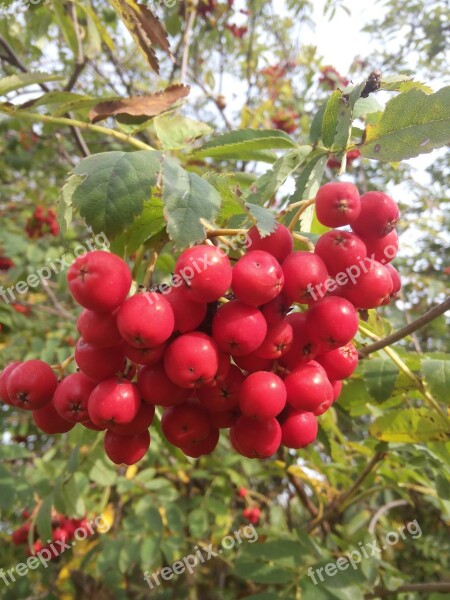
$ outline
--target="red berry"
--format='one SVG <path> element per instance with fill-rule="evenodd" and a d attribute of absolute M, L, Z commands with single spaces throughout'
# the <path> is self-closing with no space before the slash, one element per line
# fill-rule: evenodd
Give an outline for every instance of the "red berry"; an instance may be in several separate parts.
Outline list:
<path fill-rule="evenodd" d="M 349 281 L 342 289 L 342 295 L 352 303 L 356 307 L 362 309 L 369 309 L 377 307 L 388 301 L 393 290 L 393 281 L 386 267 L 381 264 L 366 258 L 364 265 L 364 271 L 362 268 L 359 277 L 355 278 L 356 282 Z"/>
<path fill-rule="evenodd" d="M 183 335 L 178 338 L 169 345 L 164 356 L 164 366 L 166 373 L 173 383 L 184 388 L 190 388 L 199 387 L 213 380 L 218 370 L 219 353 L 216 344 L 210 337 L 203 333 L 199 332 L 192 332 Z"/>
<path fill-rule="evenodd" d="M 253 251 L 260 250 L 270 253 L 280 263 L 292 252 L 293 246 L 293 241 L 292 236 L 288 228 L 282 224 L 278 224 L 277 229 L 269 235 L 262 238 L 256 226 L 253 226 L 248 232 L 248 236 L 251 242 L 249 250 Z"/>
<path fill-rule="evenodd" d="M 259 357 L 256 352 L 240 357 L 232 357 L 237 366 L 244 371 L 251 373 L 259 371 L 271 371 L 274 362 L 270 359 L 266 359 Z"/>
<path fill-rule="evenodd" d="M 290 324 L 293 330 L 293 342 L 289 351 L 280 358 L 281 365 L 288 367 L 291 370 L 302 364 L 307 363 L 315 357 L 320 351 L 320 344 L 309 335 L 306 330 L 306 321 L 307 313 L 302 313 L 296 312 L 290 314 L 286 317 L 286 321 Z"/>
<path fill-rule="evenodd" d="M 131 422 L 124 424 L 110 423 L 107 429 L 119 435 L 131 436 L 140 434 L 148 430 L 153 421 L 155 410 L 154 406 L 152 406 L 144 402 L 141 402 L 137 415 Z"/>
<path fill-rule="evenodd" d="M 291 411 L 283 422 L 281 427 L 282 433 L 282 445 L 288 448 L 297 449 L 303 448 L 313 443 L 317 437 L 318 429 L 318 425 L 317 420 L 314 414 L 310 412 L 296 411 Z"/>
<path fill-rule="evenodd" d="M 95 425 L 108 427 L 114 423 L 121 425 L 131 423 L 138 413 L 141 403 L 140 395 L 137 386 L 124 379 L 112 378 L 102 382 L 94 389 L 89 398 L 88 405 L 89 418 Z"/>
<path fill-rule="evenodd" d="M 42 408 L 32 412 L 34 422 L 40 430 L 48 434 L 60 434 L 70 431 L 75 425 L 74 421 L 70 422 L 62 417 L 56 410 L 54 404 L 50 402 Z"/>
<path fill-rule="evenodd" d="M 188 290 L 183 287 L 172 287 L 164 293 L 164 298 L 168 301 L 172 308 L 174 315 L 175 322 L 174 327 L 174 331 L 181 333 L 185 333 L 196 330 L 204 320 L 207 313 L 207 307 L 206 303 L 195 302 L 190 300 Z"/>
<path fill-rule="evenodd" d="M 361 203 L 359 193 L 357 189 L 353 184 L 344 182 L 330 182 L 321 187 L 318 192 L 316 198 L 316 210 L 317 218 L 320 223 L 328 227 L 340 227 L 355 222 L 359 216 L 361 209 Z"/>
<path fill-rule="evenodd" d="M 242 498 L 243 498 L 247 497 L 248 493 L 248 490 L 245 488 L 242 487 L 238 489 L 238 495 Z"/>
<path fill-rule="evenodd" d="M 233 269 L 232 284 L 232 289 L 238 299 L 248 305 L 256 307 L 267 303 L 280 294 L 283 288 L 284 280 L 283 270 L 278 262 L 272 255 L 267 252 L 256 250 L 249 253 L 240 258 Z"/>
<path fill-rule="evenodd" d="M 67 272 L 67 278 L 70 290 L 74 298 L 80 305 L 93 311 L 106 312 L 112 311 L 122 304 L 130 290 L 132 279 L 130 270 L 127 264 L 119 257 L 104 251 L 93 251 L 76 259 Z"/>
<path fill-rule="evenodd" d="M 15 370 L 14 369 L 22 363 L 18 361 L 9 364 L 4 368 L 0 374 L 0 401 L 10 405 L 11 403 L 7 390 L 7 382 L 11 373 Z"/>
<path fill-rule="evenodd" d="M 281 428 L 277 420 L 273 418 L 262 420 L 258 420 L 248 416 L 240 416 L 230 430 L 230 440 L 239 453 L 249 458 L 267 458 L 276 453 L 281 443 Z"/>
<path fill-rule="evenodd" d="M 316 358 L 317 362 L 325 369 L 327 375 L 330 380 L 341 380 L 349 378 L 355 370 L 358 364 L 358 352 L 353 343 L 350 342 L 344 346 L 321 355 Z"/>
<path fill-rule="evenodd" d="M 148 431 L 132 436 L 126 436 L 120 435 L 108 430 L 105 435 L 104 440 L 104 448 L 106 453 L 110 460 L 116 464 L 122 464 L 131 465 L 140 461 L 145 455 L 150 445 L 150 435 Z"/>
<path fill-rule="evenodd" d="M 307 313 L 305 329 L 310 338 L 319 344 L 323 352 L 329 351 L 344 345 L 353 339 L 358 329 L 359 324 L 358 315 L 354 306 L 347 300 L 343 298 L 330 296 L 323 299 L 319 302 L 311 307 Z"/>
<path fill-rule="evenodd" d="M 243 516 L 246 520 L 255 525 L 259 522 L 261 515 L 261 510 L 257 507 L 253 508 L 247 508 L 243 510 Z"/>
<path fill-rule="evenodd" d="M 309 252 L 301 251 L 291 253 L 286 259 L 282 265 L 285 278 L 284 293 L 290 300 L 303 304 L 310 304 L 325 294 L 325 284 L 329 277 L 327 269 L 324 262 L 319 256 Z"/>
<path fill-rule="evenodd" d="M 268 325 L 273 325 L 283 320 L 288 314 L 290 310 L 290 304 L 284 294 L 280 294 L 275 298 L 268 303 L 262 306 L 260 309 L 267 322 Z"/>
<path fill-rule="evenodd" d="M 167 408 L 164 413 L 161 421 L 161 425 L 164 435 L 169 442 L 175 446 L 180 447 L 187 447 L 192 444 L 207 439 L 211 432 L 211 427 L 207 412 L 197 405 L 190 403 L 185 403 L 181 405 Z"/>
<path fill-rule="evenodd" d="M 361 211 L 359 217 L 351 224 L 354 231 L 363 238 L 368 239 L 378 239 L 387 236 L 396 226 L 400 217 L 398 206 L 394 200 L 382 192 L 368 192 L 361 197 Z"/>
<path fill-rule="evenodd" d="M 85 309 L 78 318 L 77 323 L 77 328 L 80 334 L 86 342 L 98 347 L 109 347 L 119 345 L 122 339 L 117 326 L 115 313 L 104 313 L 96 312 Z"/>
<path fill-rule="evenodd" d="M 343 386 L 343 382 L 341 381 L 335 381 L 330 383 L 332 383 L 332 384 L 334 396 L 333 397 L 333 402 L 335 402 L 339 397 L 342 391 Z"/>
<path fill-rule="evenodd" d="M 75 423 L 87 421 L 89 418 L 87 407 L 89 397 L 98 383 L 80 372 L 67 376 L 59 383 L 54 395 L 53 402 L 55 408 L 62 418 Z"/>
<path fill-rule="evenodd" d="M 393 288 L 391 292 L 391 298 L 396 296 L 400 291 L 402 287 L 402 284 L 399 272 L 390 264 L 386 264 L 385 267 L 389 273 L 391 277 L 393 284 Z"/>
<path fill-rule="evenodd" d="M 282 412 L 286 404 L 286 388 L 281 378 L 274 373 L 261 371 L 251 374 L 246 378 L 241 387 L 239 397 L 239 405 L 242 413 L 247 416 L 259 419 L 269 419 L 275 417 Z"/>
<path fill-rule="evenodd" d="M 245 377 L 237 366 L 231 366 L 228 374 L 224 380 L 219 382 L 213 387 L 203 387 L 198 390 L 198 396 L 201 403 L 204 408 L 209 411 L 227 411 L 236 407 L 239 402 L 239 392 Z"/>
<path fill-rule="evenodd" d="M 158 364 L 162 359 L 168 343 L 166 343 L 150 348 L 136 348 L 124 342 L 123 347 L 126 357 L 134 363 L 138 365 L 145 365 L 149 366 Z"/>
<path fill-rule="evenodd" d="M 87 376 L 97 381 L 101 381 L 109 378 L 121 372 L 124 367 L 125 361 L 124 351 L 122 346 L 115 346 L 107 348 L 99 348 L 87 343 L 80 337 L 75 348 L 75 360 L 78 366 L 83 372 Z"/>
<path fill-rule="evenodd" d="M 180 285 L 184 285 L 189 298 L 193 301 L 203 303 L 207 303 L 215 301 L 226 293 L 231 285 L 232 273 L 232 268 L 229 259 L 223 251 L 213 246 L 202 245 L 185 250 L 180 256 L 175 266 L 173 281 L 175 286 Z"/>
<path fill-rule="evenodd" d="M 216 447 L 218 443 L 220 435 L 219 430 L 212 428 L 208 436 L 204 440 L 193 442 L 186 446 L 181 447 L 182 452 L 186 455 L 192 458 L 198 458 L 202 456 L 208 455 L 212 453 Z"/>
<path fill-rule="evenodd" d="M 267 324 L 261 312 L 256 308 L 245 304 L 238 300 L 235 300 L 221 306 L 214 317 L 212 327 L 213 338 L 217 343 L 220 349 L 234 356 L 244 356 L 253 352 L 259 348 L 264 340 L 267 333 Z"/>
<path fill-rule="evenodd" d="M 239 415 L 239 413 L 232 411 L 223 411 L 219 412 L 210 412 L 208 415 L 212 428 L 217 429 L 229 429 L 235 422 Z"/>
<path fill-rule="evenodd" d="M 333 277 L 340 273 L 345 273 L 348 268 L 366 258 L 367 254 L 365 243 L 356 235 L 346 231 L 332 230 L 322 235 L 319 239 L 316 245 L 315 252 L 324 262 L 329 274 Z"/>
<path fill-rule="evenodd" d="M 7 393 L 13 406 L 27 410 L 36 410 L 43 407 L 51 401 L 55 390 L 57 386 L 57 378 L 50 366 L 46 363 L 40 360 L 30 360 L 22 363 L 15 367 L 9 374 L 7 378 Z"/>
<path fill-rule="evenodd" d="M 323 369 L 311 363 L 300 366 L 292 373 L 285 378 L 284 382 L 287 394 L 287 401 L 290 406 L 297 410 L 309 412 L 314 412 L 324 402 L 332 402 L 333 394 L 333 389 Z"/>
<path fill-rule="evenodd" d="M 256 355 L 263 358 L 274 360 L 279 358 L 287 353 L 290 349 L 293 343 L 293 330 L 288 321 L 284 320 L 273 325 L 269 326 L 267 334 L 263 343 L 256 351 Z"/>
<path fill-rule="evenodd" d="M 26 544 L 27 542 L 30 529 L 30 523 L 25 523 L 13 532 L 11 536 L 11 540 L 14 545 Z"/>
<path fill-rule="evenodd" d="M 394 228 L 389 234 L 381 238 L 375 239 L 363 239 L 367 249 L 367 256 L 382 264 L 390 263 L 397 255 L 399 247 L 399 238 L 396 230 Z"/>
<path fill-rule="evenodd" d="M 172 382 L 167 375 L 162 364 L 151 366 L 145 366 L 140 369 L 138 373 L 138 381 L 137 383 L 142 399 L 149 404 L 167 407 L 176 405 L 185 401 L 189 395 L 189 390 L 179 387 Z"/>
<path fill-rule="evenodd" d="M 117 319 L 118 328 L 124 340 L 133 347 L 140 348 L 151 348 L 163 344 L 172 334 L 174 330 L 174 314 L 171 306 L 162 294 L 144 292 L 146 293 L 139 293 L 131 297 L 124 302 L 118 312 Z"/>

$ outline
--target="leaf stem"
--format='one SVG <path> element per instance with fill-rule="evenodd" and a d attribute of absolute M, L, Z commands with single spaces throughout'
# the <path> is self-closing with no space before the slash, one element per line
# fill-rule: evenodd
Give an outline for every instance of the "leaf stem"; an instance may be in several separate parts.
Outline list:
<path fill-rule="evenodd" d="M 307 209 L 309 207 L 315 203 L 315 197 L 314 199 L 310 199 L 305 201 L 302 201 L 302 205 L 297 212 L 290 223 L 288 227 L 289 231 L 293 232 L 296 226 L 302 215 Z"/>

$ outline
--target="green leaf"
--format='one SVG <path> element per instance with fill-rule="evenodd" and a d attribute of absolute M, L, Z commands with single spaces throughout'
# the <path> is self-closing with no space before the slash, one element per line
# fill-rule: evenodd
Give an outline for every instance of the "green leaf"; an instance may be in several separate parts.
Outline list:
<path fill-rule="evenodd" d="M 423 91 L 428 94 L 433 92 L 432 88 L 421 82 L 414 81 L 413 77 L 406 75 L 399 74 L 401 75 L 396 75 L 383 77 L 381 84 L 381 89 L 387 91 L 396 91 L 403 92 L 407 91 L 411 89 L 419 89 Z"/>
<path fill-rule="evenodd" d="M 314 198 L 321 184 L 327 162 L 327 156 L 321 152 L 317 152 L 307 163 L 296 178 L 296 185 L 294 193 L 290 196 L 289 201 L 291 203 L 305 199 Z M 302 215 L 299 225 L 299 231 L 306 232 L 319 233 L 313 230 L 315 208 L 312 204 Z"/>
<path fill-rule="evenodd" d="M 0 96 L 16 90 L 24 88 L 31 85 L 52 81 L 60 81 L 64 79 L 63 77 L 46 73 L 21 73 L 10 76 L 0 79 Z"/>
<path fill-rule="evenodd" d="M 144 201 L 150 199 L 152 189 L 156 184 L 159 171 L 161 167 L 161 156 L 159 152 L 147 151 L 125 152 L 114 151 L 93 155 L 82 160 L 75 168 L 72 173 L 84 177 L 83 182 L 74 189 L 75 183 L 68 179 L 69 189 L 65 192 L 66 196 L 65 205 L 70 201 L 74 208 L 78 208 L 82 217 L 95 233 L 104 232 L 108 238 L 112 239 L 133 223 L 136 216 L 142 214 Z"/>
<path fill-rule="evenodd" d="M 131 226 L 121 235 L 116 239 L 115 244 L 126 249 L 126 253 L 131 255 L 144 243 L 151 238 L 164 230 L 166 224 L 163 211 L 164 207 L 163 203 L 158 197 L 153 197 L 149 202 L 145 202 L 142 213 L 136 218 Z"/>
<path fill-rule="evenodd" d="M 220 209 L 221 199 L 216 189 L 198 175 L 184 170 L 174 159 L 166 159 L 163 164 L 163 200 L 165 208 L 165 214 L 167 221 L 167 230 L 170 238 L 180 246 L 188 246 L 205 239 L 206 229 L 200 220 L 204 219 L 208 222 L 213 222 Z"/>
<path fill-rule="evenodd" d="M 262 238 L 263 237 L 268 236 L 275 230 L 277 226 L 277 222 L 274 213 L 269 209 L 250 203 L 244 204 L 255 221 L 258 230 Z"/>
<path fill-rule="evenodd" d="M 356 101 L 353 112 L 353 119 L 364 117 L 368 114 L 376 113 L 382 111 L 384 108 L 382 104 L 378 101 L 374 95 L 371 95 L 366 98 L 360 98 Z"/>
<path fill-rule="evenodd" d="M 388 399 L 394 390 L 399 372 L 398 367 L 395 366 L 389 358 L 380 357 L 365 361 L 364 366 L 364 376 L 367 387 L 370 394 L 376 401 L 381 402 Z"/>
<path fill-rule="evenodd" d="M 438 401 L 449 404 L 450 402 L 450 360 L 440 360 L 425 358 L 422 362 L 422 368 L 426 382 L 432 394 Z"/>
<path fill-rule="evenodd" d="M 221 210 L 218 218 L 226 222 L 232 217 L 238 215 L 245 214 L 244 204 L 239 201 L 237 194 L 239 190 L 234 174 L 225 173 L 221 174 L 211 172 L 204 174 L 203 178 L 217 190 L 221 196 L 222 200 Z M 234 185 L 234 191 L 232 188 Z"/>
<path fill-rule="evenodd" d="M 316 144 L 320 140 L 323 124 L 323 120 L 325 112 L 327 106 L 327 102 L 324 102 L 320 107 L 318 111 L 313 118 L 311 124 L 309 136 L 310 140 L 312 144 Z"/>
<path fill-rule="evenodd" d="M 54 499 L 56 509 L 63 514 L 67 516 L 79 518 L 83 517 L 86 511 L 84 500 L 81 494 L 82 482 L 84 483 L 86 478 L 81 473 L 77 473 L 69 480 L 56 486 Z"/>
<path fill-rule="evenodd" d="M 268 150 L 290 148 L 297 146 L 296 142 L 288 135 L 282 131 L 274 130 L 264 130 L 243 129 L 227 133 L 215 138 L 204 145 L 194 153 L 196 157 L 211 157 L 221 159 L 229 159 L 242 160 L 245 155 L 245 160 L 251 160 L 252 154 L 263 150 Z M 255 154 L 255 160 L 259 160 L 257 154 Z"/>
<path fill-rule="evenodd" d="M 182 149 L 191 144 L 197 139 L 211 134 L 213 129 L 206 124 L 178 115 L 164 114 L 155 118 L 153 121 L 156 133 L 161 143 L 163 150 L 175 150 Z"/>
<path fill-rule="evenodd" d="M 333 147 L 339 150 L 347 148 L 351 137 L 352 125 L 354 117 L 354 108 L 357 102 L 360 98 L 366 84 L 365 82 L 353 87 L 349 93 L 345 96 L 344 101 L 338 113 L 338 122 L 336 128 L 336 134 L 333 141 Z"/>
<path fill-rule="evenodd" d="M 235 568 L 236 575 L 242 579 L 250 581 L 254 583 L 269 584 L 282 584 L 287 585 L 293 578 L 293 573 L 287 569 L 280 567 L 276 567 L 266 563 L 259 562 L 255 560 L 250 560 L 246 558 L 239 558 L 236 563 Z"/>
<path fill-rule="evenodd" d="M 74 56 L 77 56 L 78 50 L 78 41 L 74 23 L 65 9 L 63 4 L 58 0 L 51 0 L 52 12 L 56 22 L 59 26 L 63 34 L 65 40 L 72 52 Z"/>
<path fill-rule="evenodd" d="M 42 503 L 39 508 L 36 519 L 36 525 L 40 538 L 43 540 L 44 544 L 49 540 L 51 540 L 52 536 L 51 514 L 53 503 L 53 494 L 44 499 Z"/>
<path fill-rule="evenodd" d="M 102 486 L 110 486 L 115 484 L 117 480 L 117 473 L 116 469 L 109 461 L 107 462 L 106 458 L 100 456 L 95 461 L 89 472 L 89 477 L 93 482 L 97 483 Z"/>
<path fill-rule="evenodd" d="M 367 125 L 364 143 L 360 148 L 362 156 L 386 162 L 396 162 L 415 157 L 446 145 L 450 143 L 450 85 L 433 94 L 429 95 L 420 90 L 414 89 L 398 95 L 387 103 L 385 111 L 378 125 Z"/>
<path fill-rule="evenodd" d="M 390 411 L 375 420 L 370 429 L 370 434 L 382 441 L 405 443 L 441 441 L 446 441 L 450 440 L 450 424 L 445 422 L 441 417 L 429 408 L 423 407 L 421 408 L 403 409 Z"/>
<path fill-rule="evenodd" d="M 16 477 L 2 465 L 0 463 L 0 486 L 1 490 L 0 499 L 0 508 L 4 509 L 8 509 L 12 506 L 14 499 L 16 495 Z"/>
<path fill-rule="evenodd" d="M 84 178 L 78 175 L 71 175 L 61 189 L 59 198 L 58 217 L 58 221 L 61 235 L 64 235 L 67 231 L 71 223 L 73 215 L 73 195 L 79 185 L 83 182 Z"/>
<path fill-rule="evenodd" d="M 336 130 L 339 118 L 339 112 L 343 106 L 344 102 L 342 96 L 342 92 L 339 90 L 335 90 L 331 95 L 326 106 L 323 117 L 321 135 L 323 143 L 327 148 L 331 148 L 336 134 Z"/>
<path fill-rule="evenodd" d="M 199 508 L 200 509 L 196 509 L 189 513 L 188 518 L 188 524 L 190 532 L 193 537 L 197 539 L 202 539 L 207 533 L 209 529 L 209 525 L 208 516 L 207 512 L 203 509 Z"/>

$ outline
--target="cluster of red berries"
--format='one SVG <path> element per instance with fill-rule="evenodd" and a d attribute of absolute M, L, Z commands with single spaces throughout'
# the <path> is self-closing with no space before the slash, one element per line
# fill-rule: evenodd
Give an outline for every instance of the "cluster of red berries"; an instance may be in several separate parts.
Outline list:
<path fill-rule="evenodd" d="M 243 518 L 254 525 L 258 524 L 261 518 L 262 510 L 256 505 L 248 506 L 243 510 L 242 514 Z M 239 488 L 238 492 L 238 496 L 243 499 L 247 499 L 249 495 L 249 491 L 245 488 Z"/>
<path fill-rule="evenodd" d="M 46 210 L 43 206 L 38 205 L 33 214 L 28 220 L 25 227 L 25 230 L 29 238 L 34 239 L 40 238 L 47 234 L 50 234 L 57 237 L 59 233 L 59 228 L 55 211 L 51 209 Z"/>
<path fill-rule="evenodd" d="M 64 516 L 58 513 L 52 515 L 51 527 L 52 529 L 52 535 L 51 539 L 44 542 L 39 538 L 35 526 L 32 531 L 33 549 L 27 548 L 27 555 L 30 556 L 39 554 L 44 550 L 48 550 L 52 560 L 56 559 L 61 553 L 66 544 L 71 543 L 82 530 L 84 539 L 92 535 L 94 531 L 90 526 L 86 518 L 80 519 L 72 519 Z M 11 540 L 14 545 L 27 545 L 32 527 L 32 521 L 30 512 L 25 510 L 21 513 L 25 523 L 15 530 L 11 536 Z"/>
<path fill-rule="evenodd" d="M 320 68 L 321 74 L 319 80 L 319 84 L 330 90 L 334 90 L 339 87 L 344 88 L 350 83 L 349 80 L 340 75 L 340 73 L 332 66 L 328 65 Z"/>
<path fill-rule="evenodd" d="M 185 250 L 177 260 L 170 284 L 153 291 L 141 291 L 127 298 L 133 280 L 128 265 L 118 256 L 98 250 L 77 258 L 68 271 L 68 284 L 73 297 L 84 309 L 77 321 L 80 336 L 75 349 L 75 361 L 80 371 L 58 381 L 50 366 L 39 360 L 9 364 L 0 376 L 0 398 L 10 405 L 32 411 L 36 425 L 49 434 L 69 431 L 77 423 L 94 430 L 106 430 L 104 441 L 105 452 L 114 463 L 134 464 L 144 456 L 150 444 L 149 429 L 157 406 L 163 407 L 162 432 L 169 442 L 194 458 L 211 453 L 219 441 L 219 429 L 230 429 L 230 441 L 237 452 L 249 458 L 271 457 L 281 445 L 296 449 L 312 444 L 318 433 L 317 417 L 329 409 L 342 390 L 342 381 L 352 374 L 358 362 L 358 353 L 352 341 L 359 327 L 357 308 L 366 309 L 387 303 L 398 287 L 393 270 L 380 256 L 395 243 L 394 228 L 400 215 L 395 202 L 383 193 L 370 192 L 360 197 L 355 185 L 331 182 L 318 191 L 316 208 L 319 221 L 328 227 L 352 226 L 354 233 L 336 228 L 320 237 L 315 252 L 294 251 L 291 232 L 281 223 L 271 235 L 262 238 L 255 226 L 248 232 L 248 250 L 233 266 L 225 252 L 215 245 L 201 245 Z"/>
<path fill-rule="evenodd" d="M 286 133 L 291 134 L 298 128 L 298 119 L 300 115 L 296 112 L 291 110 L 287 110 L 283 111 L 279 111 L 274 114 L 272 118 L 272 128 L 283 131 Z"/>
<path fill-rule="evenodd" d="M 346 159 L 347 167 L 352 167 L 354 161 L 360 158 L 361 155 L 359 149 L 354 149 L 349 151 L 346 155 Z M 339 169 L 343 162 L 334 156 L 332 156 L 327 162 L 327 166 L 331 169 Z"/>

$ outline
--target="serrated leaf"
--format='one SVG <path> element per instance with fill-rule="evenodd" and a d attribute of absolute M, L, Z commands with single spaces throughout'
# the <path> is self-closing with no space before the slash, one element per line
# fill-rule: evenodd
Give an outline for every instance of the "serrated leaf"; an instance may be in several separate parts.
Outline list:
<path fill-rule="evenodd" d="M 21 73 L 0 79 L 0 96 L 16 90 L 24 88 L 31 85 L 53 81 L 60 81 L 64 79 L 62 76 L 54 75 L 46 73 Z"/>
<path fill-rule="evenodd" d="M 58 221 L 61 235 L 64 235 L 67 231 L 71 223 L 73 214 L 73 195 L 78 186 L 84 181 L 84 177 L 77 175 L 71 175 L 62 188 L 60 192 L 58 214 Z"/>
<path fill-rule="evenodd" d="M 79 176 L 83 176 L 84 180 L 73 190 L 69 190 L 70 197 L 74 208 L 78 209 L 81 215 L 92 228 L 95 233 L 104 232 L 108 238 L 112 239 L 124 229 L 133 223 L 135 217 L 142 213 L 144 201 L 150 198 L 152 189 L 156 184 L 161 165 L 161 156 L 159 152 L 147 151 L 125 152 L 114 151 L 93 155 L 82 160 L 75 168 L 72 173 Z"/>
<path fill-rule="evenodd" d="M 96 99 L 89 96 L 78 94 L 72 92 L 58 91 L 51 91 L 43 94 L 39 97 L 26 102 L 20 105 L 20 108 L 35 108 L 41 106 L 59 106 L 68 102 L 83 101 L 91 101 Z"/>
<path fill-rule="evenodd" d="M 367 125 L 364 143 L 360 147 L 361 154 L 367 158 L 371 158 L 386 162 L 395 162 L 415 157 L 446 145 L 450 143 L 450 85 L 429 96 L 421 90 L 414 89 L 400 94 L 388 102 L 380 122 L 376 125 Z"/>
<path fill-rule="evenodd" d="M 366 98 L 360 98 L 356 101 L 353 112 L 353 119 L 364 117 L 368 114 L 370 114 L 382 111 L 384 107 L 376 98 L 374 95 L 371 95 Z"/>
<path fill-rule="evenodd" d="M 163 192 L 164 212 L 167 222 L 167 230 L 170 238 L 182 248 L 205 239 L 206 233 L 205 227 L 202 223 L 203 219 L 209 222 L 213 222 L 220 210 L 221 198 L 216 189 L 198 175 L 184 170 L 174 159 L 166 159 L 163 163 Z"/>
<path fill-rule="evenodd" d="M 439 415 L 429 408 L 424 407 L 418 408 L 405 409 L 390 411 L 375 420 L 370 429 L 370 434 L 380 440 L 389 442 L 408 443 L 439 441 L 441 442 L 450 440 L 450 424 L 445 422 Z"/>
<path fill-rule="evenodd" d="M 220 212 L 218 219 L 227 222 L 232 217 L 238 215 L 245 214 L 244 204 L 239 201 L 237 194 L 239 190 L 234 174 L 229 174 L 227 173 L 221 174 L 210 172 L 203 175 L 204 179 L 214 187 L 219 193 L 222 199 L 222 203 Z M 234 185 L 234 190 L 232 189 L 231 185 Z"/>
<path fill-rule="evenodd" d="M 42 502 L 37 513 L 36 519 L 35 523 L 40 537 L 45 543 L 52 538 L 51 514 L 53 503 L 53 495 L 51 495 L 46 498 Z"/>
<path fill-rule="evenodd" d="M 346 95 L 343 103 L 338 113 L 338 120 L 336 128 L 336 134 L 333 141 L 333 147 L 337 149 L 337 150 L 346 149 L 350 140 L 354 115 L 354 109 L 357 102 L 361 97 L 361 95 L 366 85 L 366 81 L 353 87 L 350 92 Z"/>
<path fill-rule="evenodd" d="M 262 238 L 263 237 L 268 236 L 275 230 L 277 226 L 277 222 L 274 213 L 270 209 L 266 208 L 253 204 L 247 202 L 245 205 L 251 215 L 255 221 L 256 226 Z"/>
<path fill-rule="evenodd" d="M 364 375 L 367 388 L 372 398 L 379 402 L 389 399 L 395 387 L 399 372 L 398 367 L 395 366 L 389 358 L 380 357 L 365 361 L 364 366 Z"/>
<path fill-rule="evenodd" d="M 311 124 L 309 135 L 310 140 L 312 144 L 316 144 L 320 140 L 323 124 L 323 120 L 325 112 L 327 106 L 327 102 L 324 102 L 320 107 L 318 111 L 313 118 Z"/>
<path fill-rule="evenodd" d="M 126 253 L 130 255 L 134 253 L 141 245 L 151 238 L 164 230 L 166 225 L 163 209 L 164 207 L 163 202 L 158 198 L 154 197 L 148 202 L 144 203 L 143 211 L 134 221 L 132 225 L 122 234 L 116 238 L 115 243 L 117 246 L 126 249 Z"/>
<path fill-rule="evenodd" d="M 340 90 L 335 90 L 331 95 L 326 105 L 323 117 L 322 124 L 321 136 L 324 146 L 328 148 L 332 147 L 336 132 L 339 116 L 339 112 L 344 104 L 343 95 Z"/>
<path fill-rule="evenodd" d="M 236 131 L 229 132 L 213 139 L 205 144 L 193 154 L 198 158 L 205 157 L 242 160 L 245 155 L 245 160 L 251 160 L 252 152 L 258 157 L 257 153 L 264 150 L 269 150 L 291 148 L 297 146 L 296 142 L 288 135 L 282 131 L 272 130 L 241 129 Z"/>
<path fill-rule="evenodd" d="M 198 508 L 189 513 L 188 518 L 188 524 L 191 535 L 196 539 L 202 539 L 207 533 L 209 529 L 209 525 L 208 514 L 204 509 Z"/>
<path fill-rule="evenodd" d="M 432 88 L 421 82 L 414 81 L 414 78 L 411 76 L 399 74 L 400 75 L 387 76 L 382 78 L 380 89 L 387 91 L 396 91 L 403 92 L 407 91 L 411 89 L 419 89 L 423 91 L 428 94 L 433 92 Z"/>
<path fill-rule="evenodd" d="M 445 403 L 450 404 L 450 360 L 440 360 L 425 358 L 422 362 L 422 368 L 426 382 L 433 396 L 439 401 Z"/>
<path fill-rule="evenodd" d="M 314 198 L 321 184 L 328 158 L 327 155 L 318 152 L 315 156 L 311 157 L 295 179 L 295 190 L 289 199 L 289 203 L 293 203 L 305 199 Z M 314 205 L 310 205 L 302 215 L 299 225 L 299 230 L 303 232 L 308 232 L 318 233 L 312 230 L 314 221 L 315 209 Z"/>
<path fill-rule="evenodd" d="M 178 115 L 167 114 L 156 117 L 153 122 L 156 133 L 161 143 L 163 150 L 175 150 L 182 149 L 191 144 L 197 139 L 211 134 L 213 130 L 211 127 L 204 123 Z"/>

